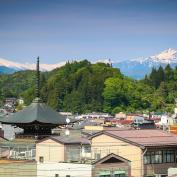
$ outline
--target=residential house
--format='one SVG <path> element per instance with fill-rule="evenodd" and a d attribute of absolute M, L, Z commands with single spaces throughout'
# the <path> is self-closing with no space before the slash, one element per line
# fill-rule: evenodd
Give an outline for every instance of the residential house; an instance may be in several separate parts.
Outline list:
<path fill-rule="evenodd" d="M 155 129 L 156 128 L 155 124 L 153 120 L 146 120 L 140 121 L 136 119 L 135 119 L 133 123 L 130 125 L 136 129 Z"/>
<path fill-rule="evenodd" d="M 127 119 L 126 118 L 126 114 L 122 112 L 118 112 L 120 113 L 115 114 L 115 118 L 121 120 Z"/>
<path fill-rule="evenodd" d="M 52 137 L 48 137 L 41 140 L 36 144 L 36 161 L 41 162 L 49 161 L 52 162 L 79 162 L 87 158 L 91 157 L 91 153 L 90 144 L 89 140 L 85 138 L 75 138 L 68 136 L 50 136 Z"/>
<path fill-rule="evenodd" d="M 117 155 L 130 161 L 131 163 L 131 175 L 134 177 L 144 177 L 142 176 L 151 177 L 163 177 L 167 176 L 167 172 L 169 167 L 176 167 L 177 165 L 176 161 L 177 147 L 177 136 L 160 130 L 130 130 L 114 131 L 108 130 L 110 131 L 104 131 L 97 133 L 90 138 L 91 142 L 92 158 L 97 160 L 106 156 L 111 153 L 113 153 Z"/>
<path fill-rule="evenodd" d="M 36 145 L 36 150 L 37 172 L 37 176 L 56 176 L 77 177 L 108 177 L 110 174 L 114 177 L 121 177 L 130 176 L 131 172 L 131 163 L 130 161 L 115 154 L 111 153 L 101 159 L 97 160 L 96 159 L 92 159 L 90 141 L 85 138 L 75 138 L 67 136 L 63 137 L 57 136 L 53 136 L 40 140 Z"/>

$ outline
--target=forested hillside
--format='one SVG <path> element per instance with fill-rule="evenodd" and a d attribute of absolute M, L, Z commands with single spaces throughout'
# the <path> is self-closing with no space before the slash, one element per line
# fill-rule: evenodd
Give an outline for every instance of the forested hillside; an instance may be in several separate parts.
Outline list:
<path fill-rule="evenodd" d="M 44 101 L 55 109 L 62 111 L 71 111 L 75 113 L 80 113 L 94 111 L 101 111 L 113 113 L 124 111 L 128 112 L 143 111 L 159 111 L 163 112 L 168 111 L 172 111 L 174 106 L 174 99 L 177 98 L 177 68 L 173 69 L 168 65 L 164 70 L 161 66 L 159 69 L 153 69 L 151 74 L 141 81 L 137 81 L 122 75 L 118 69 L 112 68 L 107 64 L 102 63 L 92 64 L 86 60 L 79 62 L 66 63 L 66 65 L 50 72 L 41 73 L 41 95 Z M 27 105 L 34 99 L 35 85 L 35 71 L 23 71 L 8 75 L 0 75 L 0 98 L 1 102 L 5 97 L 11 97 L 13 96 L 18 97 L 22 96 L 24 98 Z"/>

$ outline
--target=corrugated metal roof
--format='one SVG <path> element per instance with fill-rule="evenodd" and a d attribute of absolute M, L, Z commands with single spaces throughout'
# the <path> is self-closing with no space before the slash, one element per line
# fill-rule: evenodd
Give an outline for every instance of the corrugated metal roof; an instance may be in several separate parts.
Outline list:
<path fill-rule="evenodd" d="M 145 146 L 160 146 L 173 145 L 177 145 L 177 135 L 172 134 L 159 130 L 126 130 L 124 131 L 105 131 L 109 134 L 114 136 L 115 137 L 119 138 L 119 137 L 127 140 L 131 142 L 132 142 Z"/>

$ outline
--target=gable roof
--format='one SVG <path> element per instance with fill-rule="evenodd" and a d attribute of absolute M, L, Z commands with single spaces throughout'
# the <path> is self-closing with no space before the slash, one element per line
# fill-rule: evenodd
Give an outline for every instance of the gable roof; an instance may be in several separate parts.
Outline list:
<path fill-rule="evenodd" d="M 110 154 L 109 154 L 106 156 L 100 159 L 93 163 L 94 164 L 100 164 L 104 163 L 109 160 L 114 158 L 115 159 L 119 160 L 116 162 L 119 163 L 126 163 L 131 162 L 129 160 L 122 157 L 113 153 L 112 153 Z M 110 161 L 109 163 L 111 163 Z"/>
<path fill-rule="evenodd" d="M 35 122 L 51 124 L 63 125 L 66 124 L 66 116 L 60 114 L 44 103 L 40 100 L 34 100 L 31 104 L 22 110 L 9 116 L 4 118 L 0 120 L 0 122 L 10 124 L 26 124 Z"/>
<path fill-rule="evenodd" d="M 51 137 L 47 137 L 37 142 L 38 143 L 44 142 L 45 141 L 49 139 L 54 140 L 56 142 L 63 144 L 90 144 L 90 141 L 86 138 L 81 137 L 79 138 L 75 138 L 68 136 L 49 136 Z"/>
<path fill-rule="evenodd" d="M 97 133 L 89 138 L 91 139 L 102 134 L 105 134 L 114 138 L 119 139 L 126 142 L 142 148 L 156 146 L 177 146 L 177 135 L 169 133 L 159 130 L 154 130 L 150 129 L 152 130 L 130 130 L 114 131 L 108 130 L 110 131 L 104 131 Z"/>

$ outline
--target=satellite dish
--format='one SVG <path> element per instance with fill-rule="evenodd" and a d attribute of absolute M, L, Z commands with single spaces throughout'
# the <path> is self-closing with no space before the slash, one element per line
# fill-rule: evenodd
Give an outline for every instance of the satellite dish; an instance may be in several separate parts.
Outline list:
<path fill-rule="evenodd" d="M 68 118 L 66 118 L 66 123 L 69 124 L 70 123 L 70 119 Z"/>
<path fill-rule="evenodd" d="M 65 135 L 68 136 L 70 135 L 70 131 L 67 129 L 66 128 Z"/>

